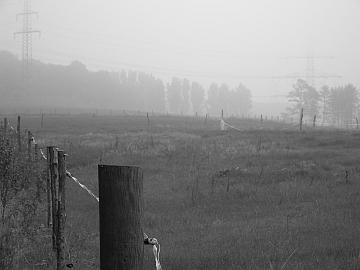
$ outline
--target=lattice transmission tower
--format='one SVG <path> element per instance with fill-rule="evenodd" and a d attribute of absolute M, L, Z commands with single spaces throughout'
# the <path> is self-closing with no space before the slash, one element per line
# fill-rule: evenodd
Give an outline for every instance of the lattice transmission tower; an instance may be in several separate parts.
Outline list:
<path fill-rule="evenodd" d="M 283 59 L 295 59 L 306 60 L 306 62 L 305 73 L 299 73 L 291 74 L 283 76 L 277 76 L 273 78 L 284 79 L 299 79 L 301 78 L 305 80 L 311 86 L 316 88 L 317 84 L 316 79 L 321 79 L 342 78 L 342 76 L 334 74 L 321 73 L 317 73 L 315 69 L 315 61 L 317 60 L 330 59 L 334 59 L 334 57 L 332 56 L 315 56 L 311 54 L 305 56 L 286 57 Z"/>
<path fill-rule="evenodd" d="M 42 33 L 38 30 L 32 30 L 32 16 L 34 15 L 38 16 L 38 12 L 32 11 L 31 6 L 31 0 L 24 0 L 24 5 L 23 12 L 16 15 L 16 19 L 22 16 L 22 30 L 14 33 L 14 39 L 18 35 L 22 35 L 22 60 L 23 76 L 28 77 L 30 73 L 30 68 L 32 61 L 32 35 Z"/>

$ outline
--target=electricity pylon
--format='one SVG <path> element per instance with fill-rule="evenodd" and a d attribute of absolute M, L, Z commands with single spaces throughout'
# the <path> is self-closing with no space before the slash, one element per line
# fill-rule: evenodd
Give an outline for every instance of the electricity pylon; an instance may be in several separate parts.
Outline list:
<path fill-rule="evenodd" d="M 18 35 L 22 35 L 22 60 L 23 76 L 24 78 L 29 76 L 30 67 L 32 60 L 32 35 L 36 33 L 40 35 L 40 31 L 32 29 L 32 16 L 34 15 L 38 15 L 38 13 L 31 10 L 31 0 L 24 0 L 24 9 L 22 13 L 18 13 L 16 16 L 17 20 L 20 15 L 23 19 L 22 31 L 15 32 L 14 34 L 14 38 Z"/>
<path fill-rule="evenodd" d="M 319 79 L 320 78 L 324 79 L 333 78 L 341 78 L 341 76 L 333 74 L 317 74 L 315 71 L 315 60 L 324 59 L 334 59 L 334 57 L 332 56 L 315 56 L 311 54 L 305 56 L 285 57 L 285 59 L 305 59 L 306 61 L 306 67 L 305 74 L 292 74 L 284 76 L 279 76 L 275 78 L 298 78 L 296 79 L 303 78 L 311 87 L 316 87 L 316 84 L 315 79 Z"/>

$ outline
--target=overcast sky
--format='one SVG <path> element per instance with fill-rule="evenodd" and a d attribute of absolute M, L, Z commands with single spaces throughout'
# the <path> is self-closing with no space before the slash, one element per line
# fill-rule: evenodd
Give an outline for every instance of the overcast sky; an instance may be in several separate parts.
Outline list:
<path fill-rule="evenodd" d="M 119 70 L 123 68 L 147 71 L 168 81 L 172 76 L 187 77 L 192 80 L 196 80 L 208 86 L 210 82 L 225 82 L 232 86 L 242 82 L 250 88 L 258 101 L 274 101 L 276 98 L 266 98 L 262 96 L 283 95 L 289 91 L 294 80 L 288 79 L 271 79 L 267 77 L 306 72 L 307 60 L 300 58 L 312 55 L 325 58 L 315 59 L 315 74 L 334 74 L 344 76 L 340 79 L 316 80 L 317 87 L 326 82 L 331 85 L 351 82 L 360 88 L 360 0 L 354 0 L 175 0 L 106 0 L 64 0 L 60 1 L 42 0 L 32 0 L 32 9 L 39 12 L 39 18 L 33 17 L 33 28 L 41 30 L 41 37 L 33 36 L 33 57 L 45 62 L 67 64 L 74 60 L 79 60 L 92 69 Z M 14 40 L 12 32 L 21 30 L 21 19 L 16 21 L 16 13 L 22 12 L 22 0 L 0 0 L 0 50 L 8 50 L 21 56 L 21 38 Z"/>

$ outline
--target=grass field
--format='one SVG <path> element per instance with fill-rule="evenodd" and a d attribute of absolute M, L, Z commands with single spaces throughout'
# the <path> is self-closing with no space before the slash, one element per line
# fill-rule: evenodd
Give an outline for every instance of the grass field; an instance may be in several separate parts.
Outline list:
<path fill-rule="evenodd" d="M 360 163 L 360 132 L 339 130 L 306 129 L 301 133 L 286 124 L 267 121 L 261 125 L 260 121 L 241 119 L 227 119 L 230 123 L 242 130 L 219 131 L 219 121 L 209 119 L 189 117 L 150 116 L 150 127 L 145 116 L 94 116 L 84 115 L 45 116 L 44 128 L 40 128 L 40 116 L 23 116 L 23 127 L 31 129 L 42 146 L 57 145 L 68 152 L 68 169 L 86 185 L 97 194 L 97 164 L 140 165 L 144 171 L 144 232 L 159 239 L 162 248 L 160 257 L 163 269 L 307 269 L 360 269 Z M 69 179 L 67 186 L 67 241 L 74 269 L 99 269 L 99 237 L 98 206 L 96 201 Z M 151 249 L 145 249 L 146 269 L 155 269 Z M 228 176 L 215 176 L 227 169 Z"/>

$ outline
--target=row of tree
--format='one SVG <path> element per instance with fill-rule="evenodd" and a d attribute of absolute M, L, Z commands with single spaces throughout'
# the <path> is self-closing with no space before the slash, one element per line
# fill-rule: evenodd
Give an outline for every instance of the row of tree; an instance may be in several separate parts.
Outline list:
<path fill-rule="evenodd" d="M 224 83 L 220 85 L 213 83 L 210 86 L 207 92 L 207 99 L 205 99 L 205 90 L 202 85 L 196 82 L 189 83 L 191 82 L 186 79 L 173 78 L 171 82 L 167 86 L 167 97 L 170 111 L 177 114 L 182 113 L 187 114 L 191 112 L 201 112 L 205 111 L 212 115 L 218 115 L 222 109 L 226 115 L 239 115 L 248 113 L 251 108 L 252 103 L 251 98 L 251 91 L 241 84 L 237 87 L 231 90 L 228 85 Z"/>
<path fill-rule="evenodd" d="M 22 63 L 12 54 L 5 52 L 0 52 L 0 106 L 19 108 L 32 108 L 45 109 L 56 104 L 58 108 L 73 108 L 104 109 L 164 112 L 179 114 L 209 113 L 213 115 L 219 115 L 222 108 L 227 115 L 234 115 L 242 113 L 248 113 L 251 107 L 251 91 L 241 84 L 236 89 L 231 89 L 225 84 L 220 85 L 213 83 L 207 91 L 202 85 L 197 82 L 174 77 L 166 86 L 162 80 L 144 72 L 130 71 L 123 71 L 119 73 L 104 71 L 91 72 L 82 63 L 75 61 L 67 66 L 48 64 L 34 61 L 31 67 L 31 75 L 27 80 L 23 80 Z"/>
<path fill-rule="evenodd" d="M 302 108 L 304 109 L 304 118 L 309 120 L 313 119 L 315 115 L 320 116 L 322 124 L 339 125 L 346 125 L 350 124 L 358 118 L 359 106 L 358 89 L 351 84 L 349 84 L 342 86 L 332 87 L 324 86 L 318 91 L 313 87 L 309 85 L 306 81 L 299 79 L 294 85 L 288 96 L 289 102 L 293 105 L 288 108 L 288 116 L 296 117 L 299 115 Z"/>

